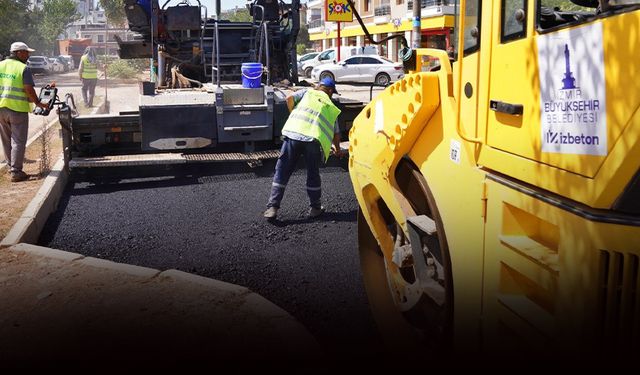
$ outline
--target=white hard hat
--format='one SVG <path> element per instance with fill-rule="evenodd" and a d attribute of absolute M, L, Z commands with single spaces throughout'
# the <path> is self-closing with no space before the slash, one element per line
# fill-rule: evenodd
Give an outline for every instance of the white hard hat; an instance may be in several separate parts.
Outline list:
<path fill-rule="evenodd" d="M 21 42 L 13 42 L 10 48 L 10 52 L 21 51 L 23 51 L 34 52 L 35 50 L 28 47 L 25 43 Z"/>

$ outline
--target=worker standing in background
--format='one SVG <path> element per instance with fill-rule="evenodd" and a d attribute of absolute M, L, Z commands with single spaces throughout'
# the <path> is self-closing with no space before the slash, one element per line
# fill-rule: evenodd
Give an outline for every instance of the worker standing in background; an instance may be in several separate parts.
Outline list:
<path fill-rule="evenodd" d="M 264 216 L 268 219 L 275 219 L 289 179 L 295 168 L 300 156 L 304 156 L 307 170 L 307 177 L 306 188 L 310 203 L 309 219 L 320 216 L 325 210 L 321 205 L 321 181 L 319 169 L 321 160 L 327 160 L 331 151 L 341 158 L 343 154 L 340 145 L 340 136 L 337 118 L 341 111 L 331 102 L 331 96 L 337 92 L 334 80 L 330 78 L 323 78 L 315 89 L 297 92 L 287 98 L 290 115 L 282 130 L 284 138 L 280 154 L 275 169 L 275 173 L 272 184 L 271 193 Z"/>
<path fill-rule="evenodd" d="M 25 154 L 29 121 L 28 113 L 31 112 L 31 102 L 44 109 L 48 107 L 41 103 L 34 89 L 34 82 L 32 74 L 26 64 L 31 52 L 35 51 L 22 42 L 14 42 L 10 48 L 10 57 L 0 62 L 0 138 L 3 148 L 5 158 L 9 167 L 12 182 L 18 182 L 26 180 L 30 177 L 22 170 Z"/>
<path fill-rule="evenodd" d="M 97 59 L 93 48 L 87 47 L 85 50 L 83 55 L 80 60 L 79 70 L 79 74 L 82 84 L 82 94 L 85 107 L 92 107 L 98 75 L 97 68 Z"/>

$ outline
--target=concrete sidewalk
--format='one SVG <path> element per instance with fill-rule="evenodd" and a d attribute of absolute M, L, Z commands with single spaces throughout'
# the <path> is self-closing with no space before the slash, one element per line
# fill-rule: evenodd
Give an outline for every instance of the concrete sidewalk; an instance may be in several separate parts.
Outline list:
<path fill-rule="evenodd" d="M 258 360 L 267 360 L 271 362 L 312 360 L 322 357 L 318 344 L 305 328 L 282 309 L 246 288 L 174 270 L 163 271 L 128 265 L 27 244 L 19 244 L 0 250 L 0 338 L 0 360 L 72 360 L 89 361 L 108 358 L 123 360 L 240 360 L 246 363 Z"/>

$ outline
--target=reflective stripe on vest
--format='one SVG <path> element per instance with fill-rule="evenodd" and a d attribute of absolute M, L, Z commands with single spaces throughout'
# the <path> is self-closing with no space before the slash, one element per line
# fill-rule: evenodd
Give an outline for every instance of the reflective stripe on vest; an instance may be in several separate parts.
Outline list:
<path fill-rule="evenodd" d="M 82 77 L 82 78 L 87 79 L 97 79 L 97 64 L 94 64 L 90 63 L 87 55 L 83 55 L 81 58 L 83 64 Z"/>
<path fill-rule="evenodd" d="M 292 131 L 318 140 L 322 148 L 325 161 L 328 159 L 334 134 L 334 125 L 337 118 L 341 111 L 333 103 L 326 93 L 318 90 L 308 90 L 299 103 L 291 113 L 283 128 L 283 131 Z"/>
<path fill-rule="evenodd" d="M 10 58 L 0 62 L 0 108 L 8 108 L 17 112 L 30 112 L 31 109 L 26 92 L 24 91 L 23 74 L 26 65 L 20 61 Z"/>

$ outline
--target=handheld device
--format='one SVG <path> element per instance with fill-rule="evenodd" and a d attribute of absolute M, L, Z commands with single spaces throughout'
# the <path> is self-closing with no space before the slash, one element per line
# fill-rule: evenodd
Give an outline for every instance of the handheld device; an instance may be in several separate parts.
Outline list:
<path fill-rule="evenodd" d="M 57 95 L 57 87 L 50 85 L 46 85 L 40 89 L 39 98 L 41 102 L 47 105 L 46 109 L 40 107 L 36 107 L 33 112 L 34 114 L 38 115 L 47 116 L 50 112 L 54 105 L 56 101 Z"/>

